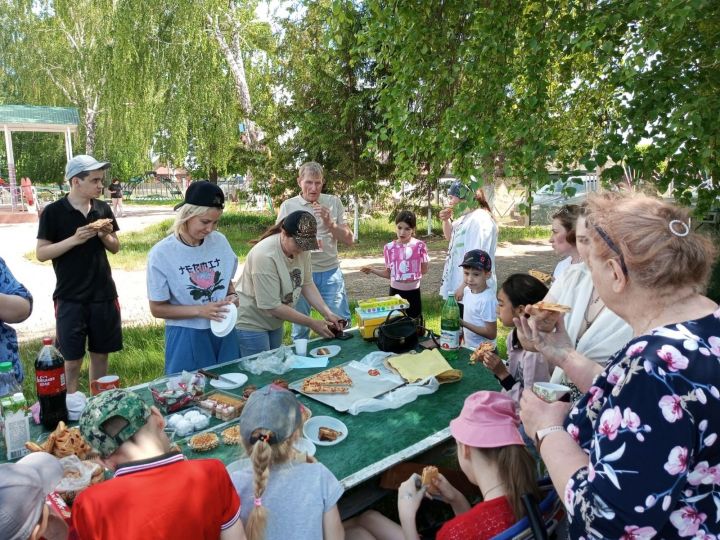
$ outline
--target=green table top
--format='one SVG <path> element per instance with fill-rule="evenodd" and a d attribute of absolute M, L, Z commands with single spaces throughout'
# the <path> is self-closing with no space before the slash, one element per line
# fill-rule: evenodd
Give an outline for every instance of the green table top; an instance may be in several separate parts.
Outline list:
<path fill-rule="evenodd" d="M 314 416 L 326 415 L 340 419 L 348 428 L 348 438 L 334 446 L 317 446 L 316 458 L 328 467 L 347 489 L 372 477 L 397 463 L 408 459 L 450 438 L 448 423 L 458 415 L 466 397 L 477 390 L 500 390 L 500 384 L 482 364 L 468 365 L 470 350 L 461 349 L 457 360 L 450 362 L 453 368 L 461 369 L 464 373 L 462 381 L 441 385 L 434 394 L 420 396 L 414 401 L 398 409 L 361 413 L 355 416 L 337 411 L 329 406 L 298 393 L 298 399 L 311 410 Z M 360 360 L 367 354 L 378 350 L 375 343 L 363 340 L 356 331 L 351 331 L 353 338 L 348 340 L 316 340 L 313 346 L 330 343 L 342 346 L 341 352 L 330 360 L 329 368 L 353 360 Z M 188 458 L 217 458 L 228 464 L 245 455 L 241 447 L 222 444 L 211 452 L 197 453 L 188 448 L 184 440 L 177 442 Z M 313 369 L 294 369 L 282 375 L 267 373 L 256 375 L 249 374 L 248 384 L 263 386 L 278 378 L 292 382 L 327 368 Z M 233 361 L 207 369 L 219 374 L 239 371 L 238 361 Z M 147 383 L 133 387 L 149 404 L 153 402 Z M 239 420 L 235 420 L 225 423 L 213 419 L 210 427 L 218 433 Z M 32 426 L 32 439 L 42 439 L 42 426 Z M 244 387 L 223 391 L 239 396 Z"/>

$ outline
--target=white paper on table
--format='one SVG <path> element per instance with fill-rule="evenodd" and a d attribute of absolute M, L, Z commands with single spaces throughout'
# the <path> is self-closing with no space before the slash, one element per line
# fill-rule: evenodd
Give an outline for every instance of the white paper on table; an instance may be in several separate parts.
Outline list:
<path fill-rule="evenodd" d="M 313 368 L 319 368 L 326 367 L 329 362 L 329 358 L 325 357 L 326 358 L 319 357 L 315 358 L 311 357 L 294 355 L 291 365 L 292 369 Z"/>

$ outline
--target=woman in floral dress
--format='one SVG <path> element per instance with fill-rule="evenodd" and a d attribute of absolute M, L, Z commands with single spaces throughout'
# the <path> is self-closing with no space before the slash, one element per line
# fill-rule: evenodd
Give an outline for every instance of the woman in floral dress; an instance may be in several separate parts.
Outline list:
<path fill-rule="evenodd" d="M 632 326 L 634 337 L 612 357 L 604 368 L 577 353 L 567 335 L 562 317 L 557 318 L 554 332 L 538 332 L 548 314 L 529 307 L 530 318 L 517 320 L 545 357 L 556 362 L 586 394 L 570 409 L 562 402 L 546 403 L 526 389 L 521 400 L 521 416 L 527 433 L 534 438 L 558 492 L 564 494 L 571 538 L 720 538 L 720 310 L 717 304 L 700 293 L 708 277 L 715 253 L 711 242 L 691 229 L 687 211 L 646 196 L 591 198 L 587 214 L 590 254 L 587 261 L 594 284 L 604 303 Z"/>
<path fill-rule="evenodd" d="M 216 231 L 224 206 L 224 194 L 218 186 L 206 181 L 191 183 L 186 192 L 184 201 L 175 207 L 177 211 L 172 233 L 154 246 L 148 256 L 147 285 L 151 314 L 166 320 L 165 335 L 165 372 L 170 373 L 201 368 L 238 358 L 239 352 L 234 330 L 224 337 L 215 336 L 210 329 L 211 321 L 221 321 L 227 314 L 229 303 L 238 303 L 232 280 L 237 268 L 238 260 L 225 236 Z"/>

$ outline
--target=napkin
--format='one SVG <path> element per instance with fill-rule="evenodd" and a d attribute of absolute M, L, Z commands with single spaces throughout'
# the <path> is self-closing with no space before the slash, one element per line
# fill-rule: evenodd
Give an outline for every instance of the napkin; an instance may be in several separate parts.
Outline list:
<path fill-rule="evenodd" d="M 317 358 L 311 357 L 294 355 L 294 358 L 292 362 L 292 369 L 303 368 L 317 368 L 326 367 L 329 363 L 329 358 L 325 357 L 326 358 L 318 357 Z"/>
<path fill-rule="evenodd" d="M 453 369 L 441 354 L 438 349 L 433 349 L 414 354 L 404 354 L 388 358 L 387 362 L 407 381 L 411 383 L 426 379 Z"/>

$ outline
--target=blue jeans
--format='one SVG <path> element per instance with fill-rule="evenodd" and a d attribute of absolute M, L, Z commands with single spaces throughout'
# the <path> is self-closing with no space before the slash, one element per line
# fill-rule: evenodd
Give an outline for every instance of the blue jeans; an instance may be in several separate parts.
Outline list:
<path fill-rule="evenodd" d="M 330 311 L 349 321 L 351 317 L 345 286 L 344 279 L 341 269 L 339 268 L 321 272 L 313 272 L 313 280 L 327 306 L 329 307 Z M 292 336 L 293 340 L 300 338 L 308 338 L 310 329 L 302 325 L 292 324 Z M 301 294 L 295 308 L 299 312 L 309 316 L 311 307 Z"/>
<path fill-rule="evenodd" d="M 253 355 L 262 352 L 278 348 L 282 343 L 284 327 L 270 331 L 259 331 L 236 329 L 236 332 L 241 358 Z"/>
<path fill-rule="evenodd" d="M 216 337 L 210 329 L 196 329 L 169 325 L 165 325 L 165 370 L 165 374 L 177 373 L 184 370 L 192 371 L 239 358 L 237 343 L 234 330 L 224 337 Z"/>

